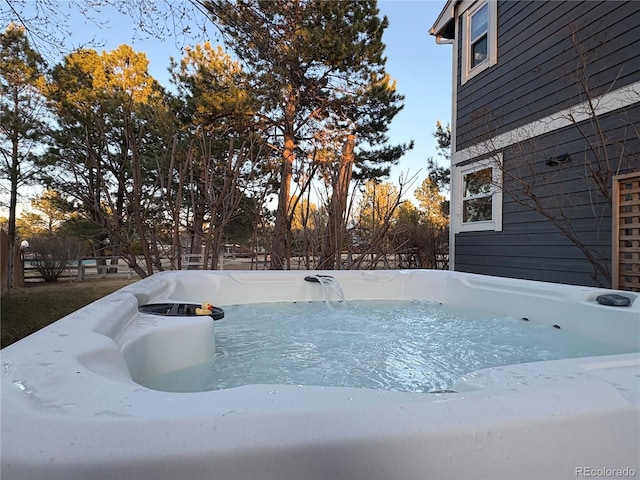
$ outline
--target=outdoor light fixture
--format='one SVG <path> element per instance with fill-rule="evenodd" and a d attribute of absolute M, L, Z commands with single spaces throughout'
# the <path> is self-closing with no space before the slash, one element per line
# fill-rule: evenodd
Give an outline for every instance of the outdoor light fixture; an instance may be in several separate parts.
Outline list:
<path fill-rule="evenodd" d="M 566 152 L 565 154 L 549 158 L 546 162 L 546 165 L 550 167 L 554 167 L 567 162 L 571 159 L 570 155 Z"/>

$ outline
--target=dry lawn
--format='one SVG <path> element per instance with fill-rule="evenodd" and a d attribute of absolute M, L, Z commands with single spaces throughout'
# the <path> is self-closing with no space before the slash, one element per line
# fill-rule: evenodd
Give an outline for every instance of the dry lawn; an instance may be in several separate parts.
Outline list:
<path fill-rule="evenodd" d="M 2 348 L 42 328 L 84 306 L 137 280 L 121 278 L 100 278 L 69 282 L 62 280 L 52 283 L 34 283 L 24 287 L 13 289 L 8 296 L 2 297 L 0 307 L 1 319 L 0 328 Z"/>

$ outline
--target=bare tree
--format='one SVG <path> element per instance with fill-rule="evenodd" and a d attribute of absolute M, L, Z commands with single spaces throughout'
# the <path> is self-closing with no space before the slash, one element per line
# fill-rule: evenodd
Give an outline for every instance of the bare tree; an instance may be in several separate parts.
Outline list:
<path fill-rule="evenodd" d="M 593 282 L 602 286 L 609 286 L 611 277 L 609 240 L 613 177 L 621 172 L 640 171 L 640 154 L 628 144 L 640 140 L 640 130 L 627 110 L 612 111 L 606 110 L 608 92 L 596 94 L 590 84 L 589 69 L 595 60 L 579 42 L 574 31 L 571 37 L 578 59 L 574 82 L 584 102 L 552 116 L 550 122 L 561 122 L 566 126 L 561 133 L 563 137 L 577 138 L 576 145 L 572 153 L 558 152 L 554 146 L 565 141 L 554 133 L 541 136 L 530 135 L 525 132 L 498 135 L 488 134 L 491 139 L 481 143 L 477 150 L 487 167 L 498 168 L 502 173 L 502 182 L 495 185 L 511 202 L 545 218 L 551 226 L 579 250 L 591 266 Z M 606 131 L 602 118 L 605 113 L 615 115 L 618 129 L 624 133 L 616 135 L 614 141 Z M 575 218 L 586 218 L 595 226 L 594 235 L 601 240 L 597 242 L 590 238 L 585 238 L 583 226 L 578 225 Z M 640 91 L 631 86 L 623 88 L 627 95 L 640 99 Z M 510 158 L 502 162 L 498 155 L 502 152 Z M 616 87 L 614 82 L 608 91 Z M 495 115 L 487 114 L 495 121 Z M 529 139 L 522 140 L 519 135 Z"/>
<path fill-rule="evenodd" d="M 82 242 L 75 238 L 69 237 L 60 237 L 49 235 L 37 236 L 30 239 L 30 249 L 33 253 L 33 257 L 31 261 L 32 265 L 38 272 L 45 282 L 53 282 L 57 281 L 64 271 L 68 269 L 71 263 L 76 264 L 82 253 L 83 249 Z"/>
<path fill-rule="evenodd" d="M 0 18 L 7 19 L 24 28 L 31 43 L 46 57 L 58 57 L 80 48 L 98 48 L 104 46 L 104 39 L 96 35 L 84 44 L 71 44 L 74 26 L 78 19 L 94 26 L 95 32 L 109 27 L 102 14 L 103 9 L 111 9 L 131 21 L 135 26 L 131 33 L 131 41 L 150 37 L 159 38 L 173 38 L 176 45 L 182 47 L 188 43 L 208 38 L 212 29 L 208 14 L 203 10 L 204 1 L 198 0 L 70 0 L 63 2 L 56 0 L 3 0 L 0 4 Z"/>
<path fill-rule="evenodd" d="M 328 225 L 326 238 L 323 244 L 322 257 L 318 268 L 335 269 L 340 269 L 342 264 L 341 259 L 341 254 L 344 244 L 344 239 L 346 232 L 347 210 L 348 194 L 351 183 L 355 156 L 354 152 L 355 146 L 355 135 L 349 134 L 344 142 L 343 149 L 339 159 L 338 167 L 332 176 L 332 193 L 329 208 Z"/>
<path fill-rule="evenodd" d="M 381 262 L 389 269 L 388 257 L 398 252 L 397 247 L 393 244 L 390 232 L 395 222 L 398 209 L 404 202 L 402 198 L 406 189 L 411 187 L 416 179 L 415 175 L 409 177 L 402 175 L 398 181 L 398 187 L 388 183 L 382 184 L 370 180 L 365 186 L 365 193 L 360 199 L 352 220 L 354 226 L 350 229 L 353 240 L 350 251 L 344 269 L 376 269 Z"/>

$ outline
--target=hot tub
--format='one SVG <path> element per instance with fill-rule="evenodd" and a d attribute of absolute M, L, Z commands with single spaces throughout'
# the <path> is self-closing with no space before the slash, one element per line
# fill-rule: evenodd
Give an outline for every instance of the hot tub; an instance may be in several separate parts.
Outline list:
<path fill-rule="evenodd" d="M 640 353 L 631 353 L 510 365 L 471 372 L 462 376 L 448 393 L 408 393 L 353 388 L 304 385 L 250 385 L 214 391 L 187 393 L 160 392 L 143 386 L 148 378 L 207 361 L 215 352 L 215 322 L 208 316 L 162 317 L 137 312 L 140 304 L 211 301 L 218 305 L 284 301 L 322 301 L 325 295 L 318 284 L 303 280 L 310 272 L 181 272 L 163 272 L 119 290 L 2 350 L 2 479 L 47 479 L 126 478 L 135 479 L 302 478 L 574 478 L 584 476 L 636 476 L 640 471 Z M 640 302 L 635 293 L 473 275 L 454 272 L 409 270 L 313 272 L 336 277 L 347 299 L 399 299 L 426 300 L 547 323 L 616 345 L 627 351 L 640 352 Z M 627 298 L 629 306 L 602 305 L 596 298 L 612 292 Z"/>

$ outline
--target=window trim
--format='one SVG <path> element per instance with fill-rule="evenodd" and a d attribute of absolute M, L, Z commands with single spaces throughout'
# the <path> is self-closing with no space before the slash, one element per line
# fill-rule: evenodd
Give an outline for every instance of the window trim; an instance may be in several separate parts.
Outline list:
<path fill-rule="evenodd" d="M 497 63 L 497 0 L 484 0 L 470 5 L 462 14 L 462 37 L 461 84 L 465 84 L 470 79 Z M 487 59 L 472 68 L 471 63 L 471 17 L 486 5 L 488 5 L 487 34 Z"/>
<path fill-rule="evenodd" d="M 456 185 L 455 194 L 456 206 L 454 224 L 453 226 L 456 233 L 461 232 L 488 231 L 502 231 L 502 218 L 503 198 L 502 187 L 503 183 L 502 164 L 503 156 L 501 152 L 491 157 L 464 165 L 456 167 Z M 493 188 L 490 196 L 492 200 L 492 219 L 490 220 L 471 222 L 463 222 L 464 194 L 464 180 L 466 175 L 474 173 L 487 168 L 492 168 L 492 178 Z"/>

